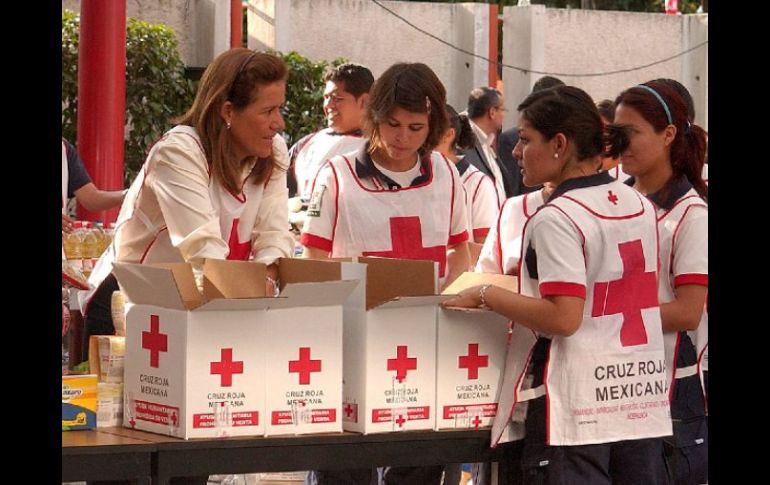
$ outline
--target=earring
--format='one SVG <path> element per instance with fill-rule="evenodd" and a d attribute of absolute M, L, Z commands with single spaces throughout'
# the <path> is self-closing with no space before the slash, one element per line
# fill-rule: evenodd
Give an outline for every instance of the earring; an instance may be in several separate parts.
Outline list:
<path fill-rule="evenodd" d="M 230 130 L 231 126 L 231 122 L 227 120 L 226 125 L 227 130 Z"/>
<path fill-rule="evenodd" d="M 559 158 L 559 154 L 558 153 L 554 153 L 554 158 L 558 158 L 557 159 Z"/>

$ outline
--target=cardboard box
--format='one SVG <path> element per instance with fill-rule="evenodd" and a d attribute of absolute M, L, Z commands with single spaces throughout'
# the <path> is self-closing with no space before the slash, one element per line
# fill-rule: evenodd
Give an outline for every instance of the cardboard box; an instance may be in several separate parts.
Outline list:
<path fill-rule="evenodd" d="M 285 284 L 284 291 L 292 297 L 264 297 L 266 267 L 258 263 L 210 260 L 205 262 L 203 293 L 197 290 L 189 264 L 144 265 L 116 264 L 113 270 L 128 301 L 126 337 L 124 426 L 183 438 L 252 435 L 264 435 L 266 419 L 265 394 L 269 379 L 267 363 L 271 325 L 285 325 L 288 311 L 293 317 L 311 321 L 320 306 L 340 305 L 356 282 L 341 281 L 319 284 Z M 321 297 L 325 291 L 334 296 Z"/>
<path fill-rule="evenodd" d="M 424 429 L 433 429 L 435 421 L 436 306 L 448 297 L 436 294 L 438 268 L 434 262 L 401 260 L 378 258 L 356 258 L 367 267 L 345 266 L 343 273 L 344 278 L 362 277 L 361 270 L 365 270 L 365 285 L 360 285 L 346 302 L 344 316 L 344 381 L 343 426 L 345 430 L 366 433 Z"/>
<path fill-rule="evenodd" d="M 295 302 L 296 306 L 272 313 L 263 350 L 266 360 L 266 406 L 265 435 L 342 432 L 342 423 L 343 303 L 358 282 L 330 283 L 341 279 L 339 263 L 301 259 L 280 259 L 279 264 L 279 276 L 282 288 L 280 296 Z"/>
<path fill-rule="evenodd" d="M 488 310 L 477 309 L 441 308 L 438 313 L 437 382 L 436 394 L 437 404 L 436 429 L 459 428 L 474 428 L 490 426 L 496 413 L 506 356 L 508 333 L 508 319 Z M 444 294 L 455 294 L 466 288 L 479 285 L 493 284 L 518 293 L 518 279 L 512 276 L 476 273 L 465 273 L 444 290 Z"/>
<path fill-rule="evenodd" d="M 123 382 L 124 376 L 125 337 L 112 335 L 92 335 L 89 339 L 89 370 L 98 376 L 99 382 L 119 384 Z"/>
<path fill-rule="evenodd" d="M 62 431 L 81 430 L 92 429 L 96 427 L 97 391 L 97 376 L 93 374 L 83 375 L 70 375 L 62 375 Z"/>

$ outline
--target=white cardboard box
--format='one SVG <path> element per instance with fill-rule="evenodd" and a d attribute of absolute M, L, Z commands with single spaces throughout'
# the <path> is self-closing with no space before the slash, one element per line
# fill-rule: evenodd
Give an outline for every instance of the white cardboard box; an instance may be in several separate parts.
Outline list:
<path fill-rule="evenodd" d="M 438 313 L 437 382 L 436 394 L 437 404 L 436 429 L 459 428 L 474 428 L 490 426 L 496 414 L 502 376 L 505 364 L 508 334 L 508 319 L 489 310 L 441 308 Z M 478 285 L 493 284 L 518 292 L 518 283 L 515 277 L 500 275 L 472 273 L 464 273 L 443 292 L 447 294 L 455 294 L 465 288 Z"/>
<path fill-rule="evenodd" d="M 267 349 L 271 325 L 285 321 L 284 312 L 288 311 L 305 318 L 313 318 L 313 307 L 304 306 L 304 313 L 296 307 L 303 307 L 300 301 L 322 292 L 318 284 L 289 285 L 284 289 L 292 292 L 292 298 L 264 297 L 265 266 L 258 263 L 209 260 L 204 267 L 205 281 L 202 295 L 195 286 L 190 266 L 186 264 L 145 265 L 115 264 L 114 272 L 127 298 L 132 304 L 127 312 L 126 337 L 124 426 L 184 438 L 250 435 L 264 435 L 266 419 Z M 348 293 L 355 283 L 340 281 L 324 284 L 326 289 L 339 300 L 315 298 L 318 305 L 341 304 Z"/>
<path fill-rule="evenodd" d="M 360 286 L 346 302 L 344 318 L 344 369 L 343 426 L 345 430 L 365 433 L 425 429 L 433 429 L 435 420 L 436 305 L 449 297 L 436 295 L 437 266 L 431 261 L 413 261 L 378 258 L 357 258 L 357 262 L 366 264 L 365 287 Z M 343 275 L 348 279 L 356 276 L 351 273 L 361 268 L 350 267 Z"/>
<path fill-rule="evenodd" d="M 279 263 L 280 278 L 283 288 L 281 295 L 295 301 L 297 306 L 274 313 L 268 328 L 264 349 L 266 360 L 266 435 L 342 432 L 342 418 L 343 308 L 342 304 L 359 281 L 324 283 L 341 279 L 339 263 L 301 259 L 282 259 Z"/>

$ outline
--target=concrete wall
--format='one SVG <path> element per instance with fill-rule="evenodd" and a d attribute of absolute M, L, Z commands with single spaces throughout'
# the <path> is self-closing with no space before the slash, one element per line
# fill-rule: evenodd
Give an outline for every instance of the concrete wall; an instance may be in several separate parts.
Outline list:
<path fill-rule="evenodd" d="M 376 77 L 395 62 L 422 62 L 430 66 L 447 87 L 448 102 L 459 109 L 465 108 L 469 91 L 476 85 L 486 85 L 488 78 L 488 63 L 457 51 L 415 30 L 375 4 L 366 0 L 250 0 L 248 11 L 248 46 L 257 49 L 271 48 L 284 52 L 293 50 L 313 60 L 331 60 L 339 56 L 368 66 Z M 442 3 L 383 1 L 386 6 L 427 32 L 467 50 L 484 56 L 488 56 L 488 5 L 471 3 L 446 4 Z"/>
<path fill-rule="evenodd" d="M 660 77 L 672 78 L 680 81 L 690 90 L 696 101 L 696 122 L 707 127 L 707 45 L 684 56 L 645 68 L 628 72 L 607 75 L 584 77 L 565 75 L 609 72 L 645 65 L 675 55 L 708 39 L 707 15 L 677 16 L 658 14 L 570 9 L 547 9 L 541 5 L 524 7 L 506 7 L 503 13 L 503 62 L 517 67 L 551 73 L 565 82 L 583 88 L 597 101 L 605 98 L 614 99 L 624 88 Z M 527 73 L 503 67 L 506 105 L 514 114 L 517 105 L 530 92 L 532 84 L 544 74 Z M 515 115 L 506 120 L 506 127 L 515 124 Z"/>
<path fill-rule="evenodd" d="M 230 2 L 222 0 L 126 0 L 126 13 L 128 18 L 137 18 L 148 22 L 166 24 L 176 32 L 180 55 L 187 66 L 205 66 L 219 53 L 229 48 L 229 16 Z M 81 0 L 62 0 L 62 8 L 79 12 Z"/>

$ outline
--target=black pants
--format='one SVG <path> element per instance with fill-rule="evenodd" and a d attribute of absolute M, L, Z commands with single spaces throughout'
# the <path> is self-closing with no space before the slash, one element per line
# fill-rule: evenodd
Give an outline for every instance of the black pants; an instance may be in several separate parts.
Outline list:
<path fill-rule="evenodd" d="M 112 319 L 111 308 L 112 293 L 120 289 L 114 275 L 110 274 L 101 284 L 97 289 L 85 309 L 83 339 L 81 347 L 83 359 L 88 360 L 89 342 L 91 335 L 114 335 L 115 331 Z"/>
<path fill-rule="evenodd" d="M 673 436 L 664 438 L 664 454 L 671 481 L 674 485 L 696 485 L 708 482 L 708 429 L 704 396 L 700 378 L 697 374 L 675 380 L 672 391 L 671 410 L 673 429 Z M 681 332 L 677 354 L 677 368 L 683 368 L 695 365 L 697 358 L 697 352 L 689 337 L 685 332 Z"/>

